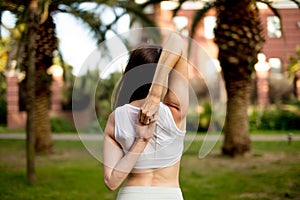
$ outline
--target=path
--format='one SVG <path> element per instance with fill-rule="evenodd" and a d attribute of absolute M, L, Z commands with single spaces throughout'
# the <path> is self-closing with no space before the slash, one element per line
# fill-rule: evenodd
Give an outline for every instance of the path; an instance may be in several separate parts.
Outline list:
<path fill-rule="evenodd" d="M 74 141 L 82 139 L 85 140 L 102 140 L 103 137 L 101 135 L 91 134 L 83 134 L 79 136 L 78 134 L 52 134 L 54 140 L 72 140 Z M 254 135 L 250 135 L 252 141 L 288 141 L 288 134 L 252 134 Z M 25 139 L 25 134 L 19 133 L 21 134 L 13 133 L 0 133 L 0 139 Z M 195 135 L 191 135 L 187 134 L 185 139 L 189 141 L 194 140 L 204 140 L 205 136 L 206 135 L 197 135 L 195 138 Z M 293 141 L 300 141 L 300 134 L 292 134 L 291 136 Z M 208 136 L 207 140 L 215 140 L 219 137 L 216 135 L 215 135 Z M 223 136 L 221 135 L 219 139 L 220 140 L 221 140 Z"/>

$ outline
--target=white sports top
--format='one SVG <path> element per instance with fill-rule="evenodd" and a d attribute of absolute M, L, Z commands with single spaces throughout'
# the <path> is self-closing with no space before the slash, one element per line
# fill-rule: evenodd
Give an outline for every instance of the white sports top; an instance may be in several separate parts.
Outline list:
<path fill-rule="evenodd" d="M 155 130 L 154 135 L 150 140 L 146 147 L 140 156 L 135 165 L 134 169 L 139 169 L 160 168 L 167 167 L 172 165 L 179 161 L 183 152 L 184 142 L 185 130 L 180 130 L 176 125 L 169 107 L 162 103 L 160 103 L 160 108 L 158 114 L 158 118 Z M 137 117 L 139 112 L 140 108 L 133 106 L 129 104 L 125 104 L 115 110 L 115 137 L 116 141 L 120 144 L 122 148 L 124 153 L 127 153 L 131 147 L 135 139 L 136 134 L 135 129 Z"/>

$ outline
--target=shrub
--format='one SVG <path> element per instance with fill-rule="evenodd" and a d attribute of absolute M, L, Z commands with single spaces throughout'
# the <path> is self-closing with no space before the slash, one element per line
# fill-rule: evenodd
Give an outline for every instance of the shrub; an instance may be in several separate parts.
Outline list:
<path fill-rule="evenodd" d="M 187 117 L 187 130 L 192 131 L 202 132 L 206 132 L 207 131 L 210 124 L 211 119 L 212 111 L 210 103 L 205 101 L 199 106 L 190 111 Z M 216 125 L 215 123 L 214 125 Z"/>
<path fill-rule="evenodd" d="M 51 120 L 51 131 L 57 133 L 72 132 L 76 132 L 76 130 L 73 124 L 74 123 L 72 123 L 68 120 L 64 118 L 60 117 L 52 117 Z"/>
<path fill-rule="evenodd" d="M 288 110 L 272 109 L 270 110 L 265 110 L 262 115 L 260 121 L 259 129 L 279 130 L 300 130 L 300 116 L 293 112 Z"/>
<path fill-rule="evenodd" d="M 257 130 L 260 122 L 260 114 L 255 108 L 251 108 L 251 111 L 248 116 L 249 125 L 249 129 L 252 130 Z"/>

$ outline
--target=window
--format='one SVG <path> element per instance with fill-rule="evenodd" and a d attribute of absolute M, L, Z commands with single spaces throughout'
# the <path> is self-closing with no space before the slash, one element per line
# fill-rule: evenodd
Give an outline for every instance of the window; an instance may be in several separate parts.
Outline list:
<path fill-rule="evenodd" d="M 276 16 L 270 16 L 268 17 L 267 18 L 267 24 L 268 36 L 271 38 L 280 38 L 282 33 L 281 32 L 281 28 L 280 19 Z"/>
<path fill-rule="evenodd" d="M 276 74 L 281 75 L 282 73 L 282 64 L 280 59 L 278 58 L 270 58 L 269 60 L 269 64 L 271 69 L 269 70 L 271 70 L 271 74 Z"/>
<path fill-rule="evenodd" d="M 176 31 L 180 32 L 183 36 L 188 36 L 188 32 L 187 28 L 188 22 L 188 18 L 184 16 L 176 16 L 173 18 L 173 22 L 175 25 Z"/>
<path fill-rule="evenodd" d="M 216 26 L 216 17 L 214 16 L 206 16 L 204 19 L 204 34 L 205 38 L 209 39 L 213 39 L 214 37 L 214 29 Z"/>

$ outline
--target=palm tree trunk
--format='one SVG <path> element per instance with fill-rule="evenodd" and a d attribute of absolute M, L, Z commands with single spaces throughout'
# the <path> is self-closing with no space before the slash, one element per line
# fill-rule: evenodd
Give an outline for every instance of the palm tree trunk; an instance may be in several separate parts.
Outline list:
<path fill-rule="evenodd" d="M 262 48 L 264 41 L 258 10 L 255 7 L 255 1 L 249 0 L 216 0 L 217 22 L 217 26 L 215 30 L 215 41 L 219 48 L 218 58 L 222 68 L 228 97 L 227 112 L 224 131 L 225 137 L 222 149 L 223 154 L 233 156 L 242 155 L 250 150 L 250 137 L 248 133 L 248 123 L 247 108 L 250 100 L 251 86 L 251 75 L 254 70 L 254 65 L 257 61 L 257 55 Z"/>
<path fill-rule="evenodd" d="M 39 22 L 38 23 L 39 18 L 38 11 L 38 0 L 31 0 L 29 6 L 28 18 L 27 27 L 26 38 L 27 58 L 26 62 L 27 68 L 26 80 L 27 96 L 26 109 L 27 113 L 26 130 L 26 149 L 27 171 L 27 180 L 29 184 L 33 184 L 36 178 L 35 173 L 35 169 L 34 138 L 34 129 L 35 125 L 34 121 L 35 113 L 35 64 L 36 42 L 35 41 L 36 37 L 36 33 L 38 28 Z"/>
<path fill-rule="evenodd" d="M 52 153 L 53 141 L 51 133 L 51 129 L 49 112 L 50 106 L 50 99 L 51 93 L 50 88 L 52 80 L 51 76 L 47 74 L 47 69 L 52 66 L 53 62 L 53 52 L 57 47 L 57 39 L 55 35 L 55 25 L 51 15 L 48 15 L 47 19 L 40 25 L 38 32 L 36 57 L 37 61 L 36 70 L 36 91 L 35 89 L 36 102 L 35 106 L 36 112 L 35 121 L 36 125 L 35 129 L 36 133 L 35 147 L 35 151 L 39 153 Z"/>
<path fill-rule="evenodd" d="M 222 149 L 223 154 L 232 156 L 241 155 L 250 150 L 251 141 L 248 134 L 248 124 L 247 109 L 250 97 L 251 91 L 251 80 L 236 80 L 232 79 L 234 80 L 226 81 L 226 86 L 228 98 L 227 107 L 227 113 L 225 121 L 225 125 L 224 130 L 226 134 L 225 135 L 224 141 Z"/>
<path fill-rule="evenodd" d="M 45 91 L 41 92 L 36 92 L 35 103 L 35 123 L 37 124 L 35 127 L 36 136 L 35 139 L 35 151 L 38 153 L 51 153 L 53 149 L 52 150 L 53 144 L 53 140 L 51 134 L 51 129 L 49 111 L 50 104 L 49 91 Z M 47 76 L 46 72 L 47 71 L 39 66 L 37 69 L 36 74 L 36 78 L 40 80 L 43 76 Z M 45 89 L 45 86 L 42 87 Z M 44 84 L 46 83 L 41 83 Z"/>

